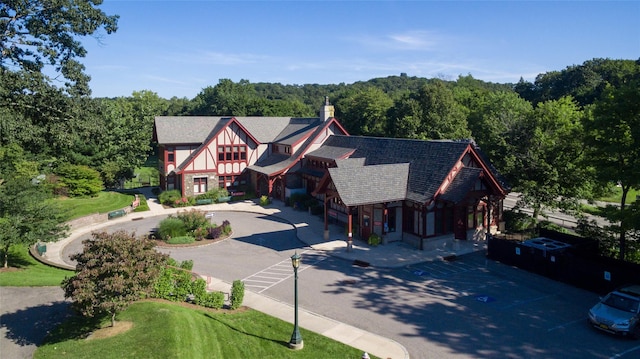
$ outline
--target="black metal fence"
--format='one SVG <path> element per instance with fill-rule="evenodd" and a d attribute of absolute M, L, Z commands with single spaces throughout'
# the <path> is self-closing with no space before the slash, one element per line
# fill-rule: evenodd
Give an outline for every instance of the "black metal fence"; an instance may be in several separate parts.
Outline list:
<path fill-rule="evenodd" d="M 599 256 L 597 241 L 553 231 L 545 230 L 540 232 L 540 237 L 548 238 L 569 244 L 569 246 L 561 249 L 549 250 L 530 246 L 525 242 L 490 237 L 488 243 L 488 257 L 506 264 L 511 265 L 560 281 L 599 293 L 606 293 L 622 285 L 631 283 L 640 284 L 640 265 L 605 257 Z"/>

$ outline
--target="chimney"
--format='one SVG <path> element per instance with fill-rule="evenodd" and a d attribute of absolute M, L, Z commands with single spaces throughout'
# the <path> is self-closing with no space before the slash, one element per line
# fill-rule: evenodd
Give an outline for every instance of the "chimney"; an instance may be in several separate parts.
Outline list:
<path fill-rule="evenodd" d="M 321 107 L 320 112 L 320 116 L 319 116 L 322 121 L 326 121 L 327 119 L 332 118 L 335 116 L 335 111 L 334 106 L 330 104 L 328 96 L 325 96 L 325 102 L 323 106 Z"/>

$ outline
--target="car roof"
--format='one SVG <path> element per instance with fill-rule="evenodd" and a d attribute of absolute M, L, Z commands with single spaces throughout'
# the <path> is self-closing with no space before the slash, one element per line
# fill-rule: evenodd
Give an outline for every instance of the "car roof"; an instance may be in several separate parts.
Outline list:
<path fill-rule="evenodd" d="M 628 295 L 635 296 L 640 298 L 640 285 L 631 285 L 627 286 L 624 286 L 617 290 L 617 291 Z"/>

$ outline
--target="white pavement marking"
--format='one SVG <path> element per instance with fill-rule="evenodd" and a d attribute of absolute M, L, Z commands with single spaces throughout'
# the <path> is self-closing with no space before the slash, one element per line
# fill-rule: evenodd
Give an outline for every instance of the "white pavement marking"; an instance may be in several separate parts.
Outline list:
<path fill-rule="evenodd" d="M 550 295 L 547 295 L 529 299 L 525 300 L 516 301 L 513 303 L 509 305 L 505 306 L 501 308 L 502 310 L 511 308 L 525 304 L 546 299 L 552 297 L 557 296 L 554 294 Z"/>
<path fill-rule="evenodd" d="M 635 347 L 634 347 L 627 350 L 621 353 L 619 353 L 609 358 L 612 359 L 620 358 L 623 356 L 637 350 L 640 351 L 640 345 Z"/>
<path fill-rule="evenodd" d="M 587 319 L 582 318 L 577 320 L 576 320 L 565 323 L 562 324 L 551 328 L 546 331 L 549 332 L 550 332 L 554 330 L 561 329 L 566 327 L 580 322 L 583 322 Z"/>
<path fill-rule="evenodd" d="M 257 289 L 256 293 L 261 293 L 282 282 L 287 280 L 293 276 L 290 259 L 284 259 L 284 260 L 265 269 L 255 273 L 243 279 L 242 280 L 247 288 L 255 288 Z M 304 262 L 302 266 L 298 269 L 298 273 L 299 273 L 312 266 L 328 258 L 326 256 L 316 252 L 312 254 L 321 257 L 314 262 L 308 264 Z M 301 254 L 307 253 L 313 250 L 305 250 Z"/>

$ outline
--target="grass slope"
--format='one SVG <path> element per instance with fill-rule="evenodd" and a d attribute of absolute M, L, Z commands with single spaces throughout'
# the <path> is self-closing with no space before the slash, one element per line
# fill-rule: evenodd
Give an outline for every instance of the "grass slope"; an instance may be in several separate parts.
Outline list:
<path fill-rule="evenodd" d="M 73 198 L 55 199 L 60 205 L 68 220 L 78 218 L 86 215 L 98 213 L 104 213 L 123 208 L 131 205 L 135 198 L 134 195 L 115 192 L 110 192 L 104 191 L 99 193 L 97 197 L 89 198 Z"/>
<path fill-rule="evenodd" d="M 301 329 L 301 334 L 304 340 L 304 349 L 296 351 L 287 348 L 293 325 L 254 310 L 243 310 L 235 312 L 211 311 L 190 308 L 171 303 L 146 301 L 132 304 L 128 309 L 118 315 L 118 320 L 133 322 L 133 327 L 127 331 L 111 337 L 102 339 L 85 339 L 87 333 L 88 323 L 81 318 L 76 318 L 64 324 L 50 335 L 42 346 L 38 348 L 34 355 L 35 359 L 48 358 L 172 358 L 262 358 L 358 358 L 362 355 L 361 351 L 312 332 Z"/>
<path fill-rule="evenodd" d="M 9 270 L 0 269 L 0 286 L 59 286 L 62 280 L 67 276 L 72 276 L 74 272 L 48 266 L 36 260 L 30 255 L 26 246 L 11 246 L 9 250 Z"/>

